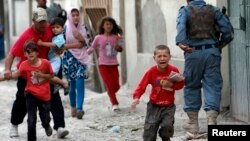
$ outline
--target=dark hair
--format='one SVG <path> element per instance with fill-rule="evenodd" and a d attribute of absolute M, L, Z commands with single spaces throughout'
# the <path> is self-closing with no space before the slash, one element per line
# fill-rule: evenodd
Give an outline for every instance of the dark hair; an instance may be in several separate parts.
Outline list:
<path fill-rule="evenodd" d="M 227 10 L 225 6 L 223 6 L 221 11 L 223 11 L 221 12 L 225 15 Z"/>
<path fill-rule="evenodd" d="M 59 17 L 56 17 L 52 19 L 50 24 L 53 25 L 59 25 L 63 27 L 64 25 L 64 20 L 63 19 Z"/>
<path fill-rule="evenodd" d="M 33 51 L 38 52 L 38 50 L 39 52 L 38 47 L 36 43 L 32 41 L 27 41 L 29 42 L 25 43 L 23 50 L 23 52 L 25 52 L 29 53 Z"/>
<path fill-rule="evenodd" d="M 58 17 L 63 19 L 64 23 L 63 25 L 64 25 L 67 19 L 67 14 L 66 10 L 62 9 L 57 16 Z"/>
<path fill-rule="evenodd" d="M 81 13 L 80 12 L 77 8 L 73 8 L 71 11 L 72 12 L 70 13 L 75 12 Z"/>
<path fill-rule="evenodd" d="M 112 23 L 113 24 L 113 28 L 111 32 L 111 34 L 117 34 L 115 35 L 119 34 L 122 35 L 123 33 L 123 32 L 120 26 L 118 25 L 117 24 L 115 20 L 111 17 L 107 16 L 106 16 L 102 18 L 99 24 L 98 29 L 98 33 L 100 34 L 104 34 L 104 30 L 103 26 L 106 21 L 108 21 Z"/>
<path fill-rule="evenodd" d="M 157 46 L 156 46 L 154 51 L 154 55 L 156 55 L 156 51 L 161 50 L 165 50 L 170 54 L 171 54 L 170 51 L 169 47 L 165 45 L 159 45 Z"/>

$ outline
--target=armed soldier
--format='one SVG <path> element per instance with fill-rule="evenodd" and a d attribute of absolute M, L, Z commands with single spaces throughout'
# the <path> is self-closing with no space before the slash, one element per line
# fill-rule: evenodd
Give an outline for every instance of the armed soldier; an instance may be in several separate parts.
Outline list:
<path fill-rule="evenodd" d="M 198 114 L 202 104 L 201 88 L 203 88 L 205 102 L 203 107 L 206 112 L 207 120 L 207 125 L 215 124 L 220 111 L 221 96 L 221 92 L 223 81 L 220 68 L 221 66 L 221 59 L 220 48 L 225 45 L 232 41 L 233 37 L 232 27 L 229 21 L 218 8 L 211 5 L 206 4 L 204 0 L 187 0 L 188 5 L 180 8 L 177 20 L 177 29 L 176 44 L 184 51 L 185 65 L 184 74 L 185 78 L 184 99 L 184 110 L 187 114 L 189 118 L 188 122 L 183 125 L 184 129 L 191 133 L 199 133 Z M 217 26 L 220 33 L 220 37 L 216 36 L 217 32 L 215 26 Z"/>

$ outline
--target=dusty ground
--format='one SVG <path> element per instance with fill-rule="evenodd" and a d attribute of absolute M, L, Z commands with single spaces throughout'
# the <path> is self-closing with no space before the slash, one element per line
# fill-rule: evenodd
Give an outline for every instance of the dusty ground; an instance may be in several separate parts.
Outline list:
<path fill-rule="evenodd" d="M 82 120 L 79 120 L 70 116 L 70 108 L 68 98 L 67 96 L 61 95 L 63 102 L 65 110 L 65 115 L 66 129 L 68 129 L 70 133 L 64 140 L 67 141 L 142 141 L 142 137 L 143 127 L 145 116 L 146 104 L 148 100 L 148 96 L 144 95 L 142 100 L 140 104 L 135 110 L 131 110 L 130 106 L 132 101 L 131 96 L 131 92 L 127 91 L 125 86 L 118 92 L 118 97 L 120 104 L 121 111 L 117 113 L 111 111 L 110 103 L 106 93 L 96 93 L 87 89 L 86 94 L 84 106 L 85 114 Z M 15 98 L 16 86 L 16 81 L 12 80 L 10 81 L 0 82 L 0 89 L 1 99 L 0 108 L 1 106 L 0 115 L 0 133 L 1 141 L 26 141 L 27 135 L 27 116 L 25 119 L 23 124 L 19 125 L 19 138 L 9 138 L 10 114 L 13 102 Z M 181 127 L 182 123 L 188 118 L 182 109 L 182 105 L 177 105 L 176 115 L 175 122 L 175 132 L 174 137 L 170 140 L 175 141 L 183 141 L 185 133 Z M 41 125 L 39 120 L 37 123 L 37 133 L 38 141 L 58 141 L 55 130 L 50 138 L 46 136 L 44 130 Z M 235 121 L 228 118 L 228 112 L 222 114 L 219 118 L 219 124 L 239 123 Z M 206 124 L 205 115 L 204 111 L 201 111 L 199 116 L 200 118 L 200 125 L 202 130 L 206 130 Z M 120 127 L 119 133 L 114 133 L 109 130 L 114 126 Z M 205 141 L 208 139 L 201 139 L 195 141 Z M 4 69 L 1 68 L 2 64 L 0 64 L 0 72 Z M 159 137 L 157 141 L 161 141 Z M 53 127 L 53 120 L 51 124 Z"/>

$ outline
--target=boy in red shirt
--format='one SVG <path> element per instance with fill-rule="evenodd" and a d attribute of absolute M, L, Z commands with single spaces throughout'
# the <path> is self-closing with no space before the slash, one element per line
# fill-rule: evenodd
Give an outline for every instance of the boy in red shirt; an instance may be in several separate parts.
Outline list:
<path fill-rule="evenodd" d="M 154 59 L 157 65 L 150 68 L 144 75 L 142 79 L 133 94 L 132 108 L 136 108 L 136 105 L 139 104 L 139 99 L 144 93 L 148 84 L 151 84 L 152 88 L 147 106 L 147 111 L 144 128 L 143 141 L 156 141 L 157 132 L 159 128 L 159 135 L 162 139 L 162 141 L 170 141 L 170 137 L 172 137 L 174 132 L 174 126 L 173 128 L 174 120 L 174 116 L 176 108 L 174 103 L 175 97 L 174 98 L 175 90 L 183 89 L 184 83 L 184 79 L 182 75 L 180 75 L 178 68 L 172 65 L 168 64 L 171 57 L 170 50 L 167 46 L 163 45 L 158 45 L 160 46 L 156 46 L 154 53 Z M 176 74 L 174 78 L 171 78 L 172 74 Z"/>
<path fill-rule="evenodd" d="M 32 42 L 28 42 L 24 47 L 24 53 L 27 58 L 27 60 L 23 61 L 20 65 L 18 71 L 12 73 L 11 76 L 12 79 L 16 79 L 20 76 L 27 80 L 27 83 L 25 88 L 26 104 L 28 115 L 28 141 L 36 141 L 36 127 L 37 113 L 37 109 L 39 109 L 39 113 L 42 124 L 48 137 L 52 135 L 52 129 L 50 125 L 50 119 L 51 121 L 50 115 L 49 102 L 51 97 L 50 94 L 50 80 L 53 76 L 53 71 L 49 61 L 45 59 L 38 58 L 38 48 L 36 44 Z M 4 80 L 4 78 L 0 78 L 0 80 Z"/>

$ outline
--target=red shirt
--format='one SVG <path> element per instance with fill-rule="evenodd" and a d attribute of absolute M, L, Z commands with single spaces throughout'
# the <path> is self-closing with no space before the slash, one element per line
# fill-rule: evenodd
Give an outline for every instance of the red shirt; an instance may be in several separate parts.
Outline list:
<path fill-rule="evenodd" d="M 53 71 L 51 65 L 49 61 L 45 59 L 42 59 L 42 62 L 40 66 L 36 67 L 32 66 L 29 62 L 28 60 L 24 61 L 20 64 L 19 71 L 19 72 L 23 78 L 27 80 L 27 85 L 26 83 L 25 91 L 35 96 L 35 97 L 44 101 L 49 101 L 51 96 L 50 95 L 50 80 L 48 79 L 38 78 L 33 76 L 32 73 L 34 71 L 41 71 L 42 73 L 49 74 L 53 74 Z"/>
<path fill-rule="evenodd" d="M 156 66 L 151 67 L 144 75 L 142 79 L 139 84 L 135 90 L 133 94 L 133 98 L 136 99 L 140 99 L 140 98 L 144 93 L 148 84 L 151 84 L 152 88 L 149 98 L 151 103 L 161 106 L 168 106 L 174 104 L 175 96 L 174 98 L 175 90 L 177 90 L 182 89 L 184 85 L 184 81 L 176 82 L 173 84 L 172 89 L 173 90 L 169 90 L 163 89 L 161 83 L 160 85 L 161 80 L 166 80 L 172 70 L 173 71 L 179 73 L 179 71 L 176 67 L 172 65 L 168 65 L 166 71 L 164 72 L 159 71 Z"/>
<path fill-rule="evenodd" d="M 17 65 L 17 68 L 19 68 L 20 64 L 27 59 L 24 55 L 23 50 L 23 48 L 26 42 L 31 41 L 37 42 L 40 39 L 45 42 L 51 42 L 53 34 L 52 33 L 51 28 L 48 23 L 47 25 L 44 34 L 40 34 L 36 32 L 33 28 L 33 25 L 31 26 L 26 30 L 23 33 L 18 39 L 15 43 L 11 49 L 10 53 L 14 56 L 19 57 L 19 61 Z M 39 52 L 38 58 L 43 58 L 47 59 L 48 54 L 49 50 L 50 49 L 46 47 L 38 46 Z"/>

